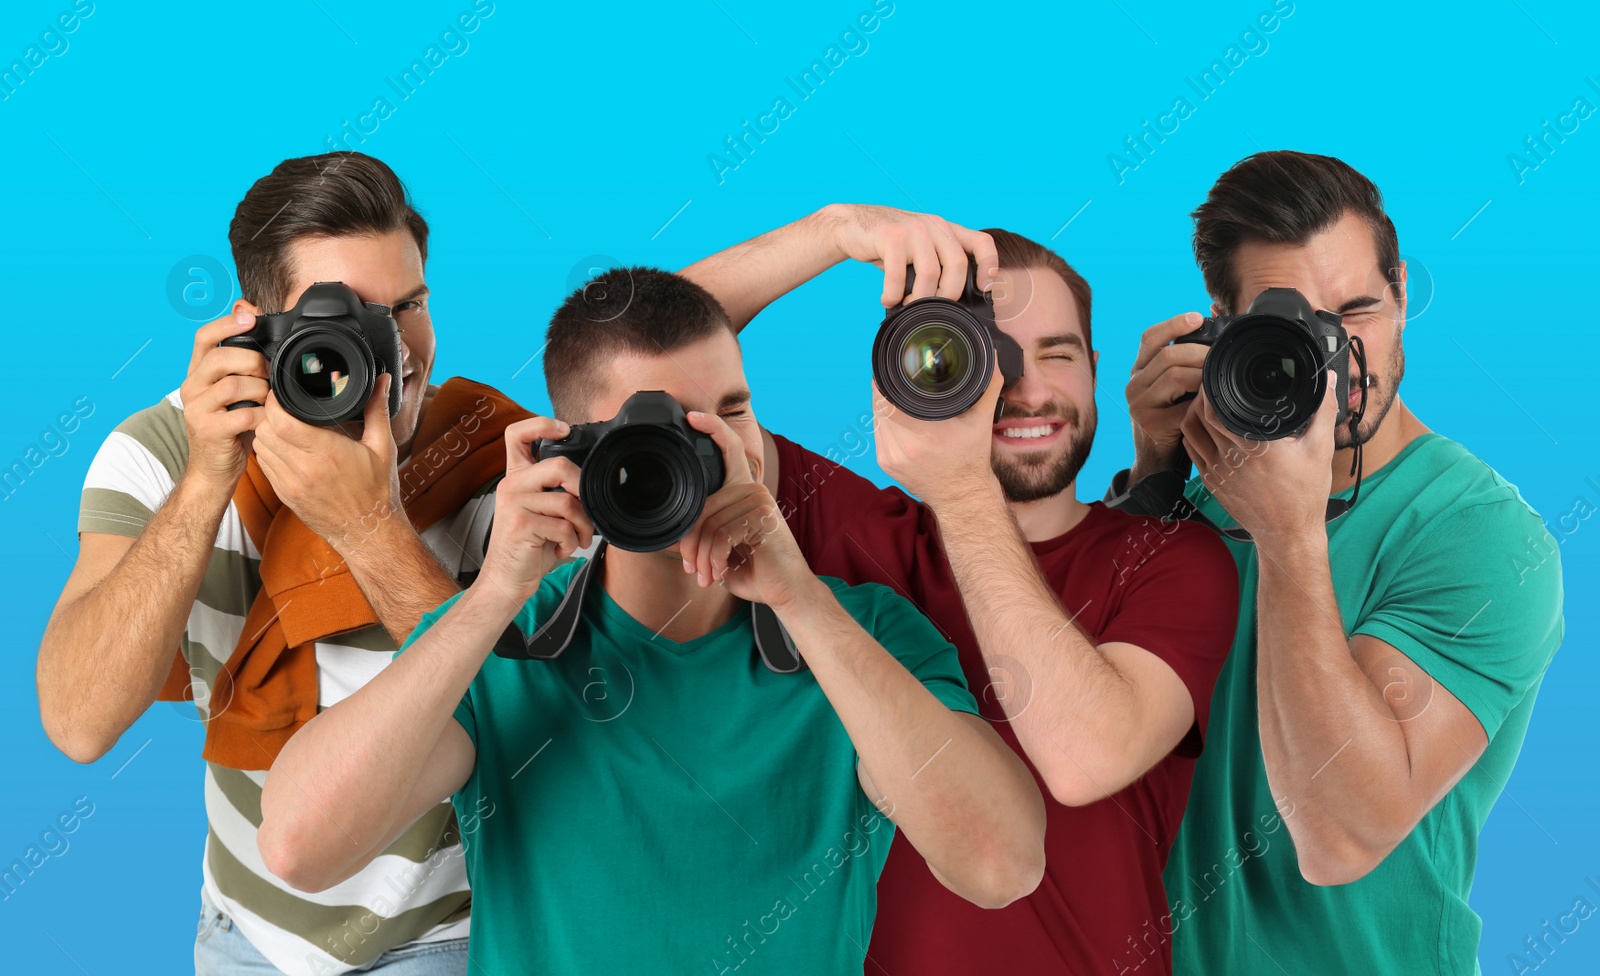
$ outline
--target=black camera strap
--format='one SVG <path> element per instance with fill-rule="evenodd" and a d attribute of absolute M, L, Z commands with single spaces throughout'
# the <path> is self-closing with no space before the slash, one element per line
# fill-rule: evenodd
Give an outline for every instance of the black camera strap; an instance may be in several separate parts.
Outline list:
<path fill-rule="evenodd" d="M 1247 543 L 1254 542 L 1249 531 L 1239 526 L 1221 527 L 1204 514 L 1184 494 L 1190 476 L 1191 466 L 1187 459 L 1183 468 L 1157 472 L 1142 479 L 1128 488 L 1115 479 L 1106 499 L 1107 506 L 1132 514 L 1158 518 L 1164 521 L 1193 521 L 1207 526 L 1230 540 Z M 1351 336 L 1349 340 L 1350 354 L 1360 369 L 1361 395 L 1359 406 L 1346 420 L 1353 444 L 1351 474 L 1355 480 L 1349 499 L 1331 498 L 1327 500 L 1324 523 L 1331 523 L 1347 514 L 1358 500 L 1363 472 L 1362 444 L 1357 436 L 1358 426 L 1365 414 L 1369 387 L 1364 344 L 1359 337 Z"/>
<path fill-rule="evenodd" d="M 500 657 L 524 660 L 553 660 L 561 655 L 571 643 L 577 631 L 588 590 L 597 570 L 603 563 L 607 545 L 601 539 L 594 554 L 577 569 L 554 612 L 531 634 L 525 634 L 513 619 L 492 649 Z M 805 670 L 807 666 L 788 633 L 771 608 L 764 604 L 750 603 L 755 645 L 764 665 L 777 674 L 791 674 Z"/>

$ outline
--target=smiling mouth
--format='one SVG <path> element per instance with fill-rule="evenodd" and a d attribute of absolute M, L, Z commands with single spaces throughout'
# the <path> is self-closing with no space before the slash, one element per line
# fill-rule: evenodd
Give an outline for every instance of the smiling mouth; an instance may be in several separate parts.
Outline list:
<path fill-rule="evenodd" d="M 1016 423 L 1010 426 L 996 426 L 993 431 L 995 436 L 1003 441 L 1022 444 L 1047 440 L 1060 430 L 1065 425 L 1059 421 L 1040 420 L 1028 423 Z"/>

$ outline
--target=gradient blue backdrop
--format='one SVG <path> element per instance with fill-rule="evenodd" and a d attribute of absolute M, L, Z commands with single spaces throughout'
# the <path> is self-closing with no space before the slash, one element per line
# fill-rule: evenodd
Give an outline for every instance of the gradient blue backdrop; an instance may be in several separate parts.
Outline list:
<path fill-rule="evenodd" d="M 1053 244 L 1093 282 L 1102 378 L 1100 437 L 1079 492 L 1093 498 L 1131 453 L 1122 390 L 1140 329 L 1206 301 L 1189 249 L 1189 212 L 1223 168 L 1261 147 L 1335 153 L 1384 188 L 1413 280 L 1405 399 L 1429 425 L 1465 443 L 1519 486 L 1563 542 L 1568 626 L 1516 771 L 1485 832 L 1473 902 L 1484 918 L 1483 969 L 1572 974 L 1600 971 L 1600 918 L 1532 956 L 1524 943 L 1583 898 L 1600 905 L 1600 839 L 1593 757 L 1598 522 L 1570 514 L 1600 504 L 1592 358 L 1600 118 L 1580 119 L 1600 102 L 1600 25 L 1593 5 L 1507 0 L 1460 8 L 1299 1 L 1270 34 L 1244 35 L 1272 0 L 1163 4 L 1142 0 L 1089 0 L 1072 10 L 899 2 L 870 35 L 840 38 L 872 0 L 826 0 L 777 6 L 745 0 L 593 7 L 499 2 L 472 34 L 440 36 L 472 0 L 397 4 L 334 0 L 191 6 L 98 2 L 71 34 L 42 36 L 73 0 L 9 0 L 0 11 L 0 70 L 33 47 L 48 55 L 22 82 L 0 84 L 0 246 L 7 378 L 0 386 L 0 463 L 44 442 L 57 451 L 3 500 L 3 586 L 13 639 L 0 667 L 9 707 L 0 713 L 0 865 L 21 857 L 56 816 L 86 795 L 95 812 L 0 908 L 0 967 L 26 973 L 180 972 L 189 969 L 203 839 L 199 726 L 189 709 L 157 704 L 100 763 L 80 768 L 55 751 L 41 733 L 33 681 L 35 647 L 76 552 L 74 521 L 82 476 L 99 442 L 123 418 L 179 385 L 208 286 L 168 280 L 210 260 L 220 303 L 236 294 L 225 229 L 243 191 L 282 158 L 325 151 L 331 138 L 382 157 L 402 175 L 434 228 L 429 276 L 441 346 L 436 375 L 466 374 L 546 409 L 538 351 L 546 315 L 589 266 L 614 260 L 676 267 L 834 201 L 867 201 L 935 212 L 971 226 L 1002 225 Z M 870 268 L 838 269 L 776 305 L 745 335 L 757 409 L 766 424 L 820 449 L 838 442 L 868 405 L 868 354 L 880 281 Z M 709 157 L 783 97 L 793 106 L 771 134 L 719 181 Z M 1127 154 L 1120 179 L 1109 158 L 1182 99 L 1193 109 L 1143 160 Z M 806 99 L 789 84 L 832 44 L 852 54 Z M 1208 98 L 1189 83 L 1233 45 L 1249 56 Z M 450 56 L 407 98 L 389 84 L 433 45 Z M 82 396 L 95 408 L 63 451 L 48 425 Z M 1541 159 L 1524 145 L 1548 123 L 1566 130 Z M 869 455 L 857 466 L 882 480 Z"/>

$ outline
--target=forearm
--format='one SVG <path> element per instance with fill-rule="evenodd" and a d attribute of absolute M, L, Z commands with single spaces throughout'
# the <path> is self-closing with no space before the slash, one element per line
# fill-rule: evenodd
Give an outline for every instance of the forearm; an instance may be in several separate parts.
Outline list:
<path fill-rule="evenodd" d="M 835 245 L 829 227 L 840 219 L 831 205 L 797 221 L 724 250 L 684 268 L 680 273 L 710 291 L 724 307 L 736 329 L 741 329 L 771 302 L 845 259 L 847 255 Z"/>
<path fill-rule="evenodd" d="M 1044 579 L 996 484 L 992 480 L 937 508 L 940 534 L 979 645 L 1001 693 L 996 696 L 1024 749 L 1059 801 L 1078 805 L 1116 792 L 1144 773 L 1147 764 L 1137 750 L 1141 731 L 1151 724 L 1140 712 L 1138 697 L 1126 678 L 1076 626 Z"/>
<path fill-rule="evenodd" d="M 155 699 L 169 673 L 212 554 L 229 494 L 183 477 L 112 571 L 80 597 L 57 607 L 42 637 L 36 674 L 42 722 L 51 740 L 75 761 L 90 762 L 102 756 Z M 216 648 L 213 652 L 225 654 L 230 648 Z"/>
<path fill-rule="evenodd" d="M 1415 819 L 1409 816 L 1410 762 L 1402 728 L 1352 654 L 1333 590 L 1325 535 L 1317 530 L 1290 544 L 1273 545 L 1259 552 L 1257 667 L 1260 736 L 1268 781 L 1274 794 L 1294 805 L 1290 828 L 1302 863 L 1349 863 L 1384 854 L 1404 837 Z"/>
<path fill-rule="evenodd" d="M 1030 773 L 1017 756 L 981 721 L 947 708 L 851 617 L 824 588 L 801 608 L 779 614 L 852 740 L 866 774 L 879 796 L 873 798 L 935 870 L 973 900 L 1004 902 L 1016 897 L 1017 878 L 1029 875 L 1036 861 L 1042 865 L 1043 803 Z"/>
<path fill-rule="evenodd" d="M 497 595 L 470 588 L 423 636 L 357 692 L 319 714 L 281 749 L 262 794 L 261 848 L 293 851 L 297 863 L 318 865 L 319 877 L 343 879 L 369 860 L 378 846 L 395 834 L 432 754 L 461 699 L 517 608 Z"/>
<path fill-rule="evenodd" d="M 461 587 L 446 573 L 436 557 L 413 528 L 403 512 L 395 512 L 362 538 L 340 540 L 339 549 L 374 613 L 398 645 L 404 642 L 424 614 L 434 609 L 460 591 Z"/>

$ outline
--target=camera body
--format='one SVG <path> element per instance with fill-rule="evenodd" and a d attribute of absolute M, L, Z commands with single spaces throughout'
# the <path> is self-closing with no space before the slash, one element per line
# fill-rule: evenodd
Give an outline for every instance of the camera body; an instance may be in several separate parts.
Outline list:
<path fill-rule="evenodd" d="M 628 551 L 651 552 L 664 549 L 680 540 L 700 516 L 707 498 L 722 487 L 725 475 L 721 451 L 710 436 L 689 426 L 683 407 L 665 391 L 640 391 L 627 398 L 614 419 L 572 426 L 567 436 L 558 440 L 541 439 L 535 446 L 535 460 L 564 456 L 580 467 L 579 494 L 583 509 L 607 543 Z"/>
<path fill-rule="evenodd" d="M 1296 289 L 1279 287 L 1264 290 L 1242 314 L 1205 318 L 1198 329 L 1175 340 L 1173 344 L 1198 343 L 1210 347 L 1202 366 L 1202 386 L 1211 405 L 1227 429 L 1240 436 L 1261 442 L 1295 435 L 1309 425 L 1327 392 L 1327 370 L 1336 373 L 1337 424 L 1348 420 L 1350 340 L 1337 313 L 1314 309 Z"/>
<path fill-rule="evenodd" d="M 288 413 L 305 423 L 326 427 L 361 419 L 380 373 L 390 373 L 389 416 L 399 413 L 402 393 L 401 368 L 403 354 L 399 329 L 387 305 L 362 302 L 352 289 L 340 282 L 318 282 L 309 287 L 291 310 L 257 317 L 256 325 L 248 332 L 222 340 L 218 345 L 255 350 L 268 360 L 268 384 Z M 261 405 L 252 400 L 230 404 L 228 409 Z"/>
<path fill-rule="evenodd" d="M 976 286 L 977 262 L 969 257 L 965 286 L 958 301 L 932 296 L 889 309 L 876 337 L 873 352 L 874 381 L 887 400 L 908 414 L 921 420 L 941 420 L 960 415 L 979 401 L 987 388 L 997 354 L 1005 389 L 1014 385 L 1023 375 L 1024 361 L 1021 345 L 997 327 L 991 295 Z M 906 295 L 910 295 L 915 279 L 915 270 L 907 267 Z M 994 421 L 998 421 L 1003 404 L 996 402 Z"/>

